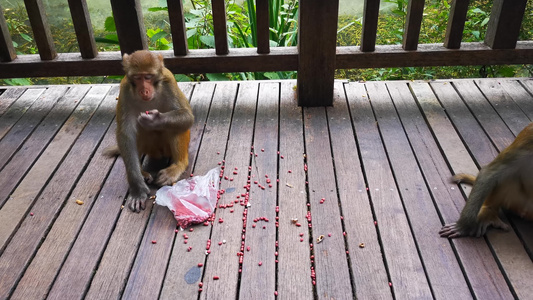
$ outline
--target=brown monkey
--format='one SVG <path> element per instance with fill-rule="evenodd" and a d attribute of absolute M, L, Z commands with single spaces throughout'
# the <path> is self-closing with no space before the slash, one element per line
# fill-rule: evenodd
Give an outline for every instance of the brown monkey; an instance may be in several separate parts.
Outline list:
<path fill-rule="evenodd" d="M 171 159 L 171 165 L 164 169 L 160 170 L 154 182 L 158 185 L 170 185 L 175 183 L 188 166 L 188 149 L 190 138 L 190 128 L 195 121 L 188 101 L 178 86 L 173 74 L 164 66 L 163 57 L 146 50 L 137 51 L 130 55 L 124 54 L 122 63 L 126 74 L 121 83 L 116 111 L 117 117 L 117 125 L 116 136 L 118 147 L 112 147 L 104 152 L 104 155 L 111 156 L 122 155 L 125 165 L 130 194 L 128 200 L 130 210 L 138 212 L 145 207 L 145 202 L 148 196 L 149 190 L 146 182 L 151 183 L 152 179 L 150 174 L 142 170 L 140 159 L 142 155 L 156 159 L 165 157 Z"/>
<path fill-rule="evenodd" d="M 477 177 L 465 174 L 457 174 L 452 178 L 457 182 L 463 182 L 474 185 L 457 223 L 444 225 L 439 233 L 443 237 L 453 238 L 467 235 L 479 237 L 484 234 L 489 226 L 508 230 L 509 226 L 502 221 L 499 217 L 500 208 L 507 209 L 524 218 L 533 220 L 533 122 L 520 132 L 512 144 L 505 149 L 489 164 L 481 169 Z"/>

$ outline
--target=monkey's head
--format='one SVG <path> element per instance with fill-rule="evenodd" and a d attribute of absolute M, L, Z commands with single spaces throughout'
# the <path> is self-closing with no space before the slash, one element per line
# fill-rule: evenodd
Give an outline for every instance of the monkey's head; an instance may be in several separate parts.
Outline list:
<path fill-rule="evenodd" d="M 156 91 L 155 87 L 157 86 L 160 80 L 164 66 L 162 54 L 157 55 L 147 50 L 141 50 L 135 52 L 130 55 L 124 53 L 122 64 L 129 83 L 130 83 L 142 100 L 147 101 L 154 99 Z"/>

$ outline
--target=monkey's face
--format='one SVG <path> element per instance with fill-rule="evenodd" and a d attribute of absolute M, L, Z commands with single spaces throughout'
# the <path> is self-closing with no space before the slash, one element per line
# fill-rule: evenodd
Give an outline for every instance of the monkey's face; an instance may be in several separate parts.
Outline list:
<path fill-rule="evenodd" d="M 141 97 L 142 100 L 147 101 L 151 101 L 155 96 L 155 87 L 154 89 L 155 81 L 155 75 L 147 73 L 139 73 L 131 76 L 132 82 L 137 94 Z"/>

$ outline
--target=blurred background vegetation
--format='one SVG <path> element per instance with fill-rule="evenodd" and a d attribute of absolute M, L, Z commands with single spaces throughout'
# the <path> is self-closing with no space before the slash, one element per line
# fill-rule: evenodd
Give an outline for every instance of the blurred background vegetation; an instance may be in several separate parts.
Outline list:
<path fill-rule="evenodd" d="M 533 65 L 486 65 L 480 66 L 426 67 L 383 68 L 373 69 L 340 69 L 336 71 L 336 78 L 355 81 L 364 80 L 423 79 L 503 77 L 526 77 L 533 76 Z M 226 0 L 228 32 L 230 47 L 256 47 L 257 41 L 254 0 Z M 214 39 L 211 6 L 211 0 L 184 0 L 186 11 L 185 17 L 189 49 L 203 49 L 214 48 Z M 270 0 L 270 42 L 272 47 L 281 46 L 296 46 L 297 38 L 298 0 Z M 155 2 L 143 1 L 145 11 L 144 18 L 150 50 L 172 50 L 172 41 L 166 8 L 166 1 L 160 0 Z M 408 0 L 382 0 L 378 25 L 377 44 L 401 44 Z M 3 6 L 4 12 L 17 54 L 37 54 L 37 50 L 22 0 L 7 0 L 7 6 Z M 67 2 L 45 1 L 48 14 L 52 11 L 55 18 L 49 18 L 57 52 L 79 52 Z M 443 43 L 451 0 L 426 0 L 423 21 L 419 43 Z M 110 14 L 110 8 L 92 7 L 101 0 L 87 1 L 91 12 L 93 28 L 99 51 L 118 51 L 119 47 L 113 18 Z M 483 42 L 492 5 L 492 0 L 471 0 L 463 38 L 463 42 Z M 362 24 L 361 13 L 363 0 L 358 0 L 358 9 L 353 11 L 341 7 L 338 26 L 337 45 L 342 46 L 356 46 L 360 44 Z M 176 74 L 177 81 L 279 79 L 297 78 L 296 72 L 244 72 L 242 73 L 206 74 Z M 21 78 L 0 80 L 1 85 L 103 83 L 118 82 L 122 76 L 99 76 L 91 77 Z M 533 40 L 533 0 L 528 2 L 519 40 Z M 349 15 L 342 13 L 348 11 Z"/>

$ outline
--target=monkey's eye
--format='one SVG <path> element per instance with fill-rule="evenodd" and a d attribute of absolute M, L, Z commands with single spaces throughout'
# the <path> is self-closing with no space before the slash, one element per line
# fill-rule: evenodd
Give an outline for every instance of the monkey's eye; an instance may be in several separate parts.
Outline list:
<path fill-rule="evenodd" d="M 153 79 L 154 75 L 152 74 L 145 74 L 144 77 L 145 80 L 149 80 Z"/>

